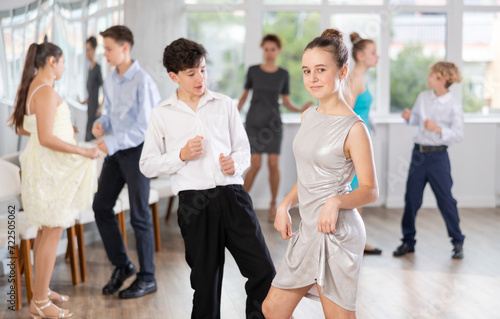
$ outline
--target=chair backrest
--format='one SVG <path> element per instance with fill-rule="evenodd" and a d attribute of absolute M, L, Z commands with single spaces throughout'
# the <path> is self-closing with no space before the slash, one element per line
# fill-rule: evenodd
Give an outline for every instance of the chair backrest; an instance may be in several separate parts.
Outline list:
<path fill-rule="evenodd" d="M 12 163 L 2 159 L 0 159 L 0 198 L 3 198 L 19 196 L 21 193 L 20 168 Z"/>
<path fill-rule="evenodd" d="M 19 156 L 20 158 L 20 152 L 14 152 L 16 153 L 8 154 L 6 155 L 1 157 L 0 159 L 2 159 L 12 163 L 19 167 L 20 167 L 20 161 Z"/>

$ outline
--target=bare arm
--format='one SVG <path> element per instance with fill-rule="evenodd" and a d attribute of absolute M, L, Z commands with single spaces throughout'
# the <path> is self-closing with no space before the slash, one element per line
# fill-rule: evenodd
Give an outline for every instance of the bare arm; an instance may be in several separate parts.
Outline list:
<path fill-rule="evenodd" d="M 377 200 L 378 196 L 378 187 L 375 170 L 372 147 L 368 132 L 366 127 L 362 122 L 357 122 L 351 129 L 345 143 L 344 151 L 347 158 L 352 158 L 358 179 L 359 188 L 348 194 L 330 197 L 323 207 L 318 220 L 318 231 L 325 233 L 336 233 L 335 227 L 338 215 L 339 209 L 352 209 L 364 206 Z"/>
<path fill-rule="evenodd" d="M 238 105 L 238 111 L 240 111 L 244 104 L 248 96 L 249 92 L 249 90 L 247 89 L 245 89 L 242 94 L 239 100 Z"/>
<path fill-rule="evenodd" d="M 63 141 L 53 134 L 54 122 L 59 101 L 58 96 L 51 87 L 45 87 L 40 89 L 38 94 L 36 97 L 36 104 L 44 107 L 36 108 L 36 115 L 38 136 L 40 145 L 56 151 L 73 154 L 77 154 L 91 158 L 96 158 L 100 156 L 97 148 L 90 149 L 71 144 Z"/>
<path fill-rule="evenodd" d="M 291 224 L 292 226 L 291 219 L 289 212 L 289 209 L 298 204 L 298 199 L 297 182 L 292 189 L 285 198 L 279 205 L 277 209 L 274 225 L 275 229 L 279 232 L 284 240 L 288 239 L 292 237 Z"/>
<path fill-rule="evenodd" d="M 302 112 L 304 111 L 314 103 L 310 101 L 304 104 L 300 110 L 290 99 L 289 95 L 283 95 L 283 103 L 286 108 L 294 112 Z"/>

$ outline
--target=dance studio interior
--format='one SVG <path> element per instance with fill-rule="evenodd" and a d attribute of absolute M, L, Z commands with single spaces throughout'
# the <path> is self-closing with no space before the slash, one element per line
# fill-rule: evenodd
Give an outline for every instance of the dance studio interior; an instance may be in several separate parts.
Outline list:
<path fill-rule="evenodd" d="M 120 48 L 128 47 L 131 63 L 148 75 L 160 96 L 150 106 L 167 105 L 183 89 L 174 72 L 166 70 L 166 47 L 181 37 L 202 45 L 206 51 L 203 87 L 230 98 L 238 128 L 246 127 L 252 150 L 246 153 L 246 169 L 234 177 L 248 194 L 277 274 L 288 264 L 294 238 L 303 229 L 300 200 L 303 188 L 308 188 L 296 161 L 297 135 L 315 133 L 300 131 L 310 112 L 320 112 L 322 103 L 308 86 L 308 50 L 305 48 L 326 29 L 336 29 L 342 34 L 340 46 L 348 49 L 346 78 L 341 77 L 336 93 L 358 114 L 354 105 L 366 92 L 369 98 L 364 117 L 359 115 L 368 128 L 377 197 L 358 210 L 366 231 L 366 248 L 346 255 L 360 261 L 357 285 L 345 285 L 339 270 L 327 274 L 339 295 L 354 291 L 355 307 L 345 316 L 335 316 L 324 309 L 323 299 L 300 298 L 290 318 L 449 319 L 499 318 L 500 277 L 500 0 L 0 0 L 0 316 L 4 318 L 45 318 L 43 302 L 37 306 L 37 268 L 34 250 L 42 226 L 32 224 L 24 191 L 34 171 L 23 162 L 37 160 L 23 154 L 38 136 L 17 133 L 11 122 L 24 79 L 31 44 L 55 43 L 64 56 L 64 73 L 44 89 L 67 104 L 75 141 L 85 149 L 108 144 L 106 136 L 96 139 L 93 123 L 88 124 L 90 116 L 92 70 L 98 64 L 101 77 L 93 93 L 100 108 L 89 122 L 99 122 L 99 117 L 114 116 L 109 106 L 121 98 L 105 94 L 128 76 L 119 73 L 120 64 L 113 64 L 104 31 L 114 26 L 126 26 L 133 33 L 133 43 L 114 41 Z M 151 177 L 147 204 L 156 287 L 137 298 L 101 291 L 117 265 L 111 262 L 90 201 L 86 210 L 77 212 L 75 220 L 61 229 L 49 288 L 70 299 L 53 304 L 71 311 L 74 318 L 198 318 L 192 305 L 195 280 L 187 257 L 178 186 L 185 168 Z M 286 87 L 277 92 L 275 114 L 280 132 L 261 128 L 257 138 L 265 143 L 280 134 L 277 151 L 256 150 L 248 129 L 258 100 L 268 96 L 265 89 L 257 89 L 260 80 L 251 80 L 251 66 L 267 67 L 287 72 Z M 217 305 L 221 309 L 203 318 L 265 318 L 261 312 L 249 314 L 243 259 L 235 259 L 227 243 L 219 274 L 222 285 Z M 140 237 L 131 223 L 132 192 L 129 182 L 111 203 L 126 254 L 144 275 Z M 298 204 L 289 208 L 292 238 L 284 239 L 276 227 L 284 203 L 298 182 Z M 113 187 L 100 175 L 113 155 L 101 152 L 92 162 L 97 191 Z M 354 196 L 357 190 L 349 188 L 354 173 L 359 177 L 360 192 L 366 180 L 354 167 L 353 174 L 337 174 L 350 181 L 331 195 Z M 447 155 L 448 171 L 429 172 L 433 166 L 422 162 L 436 154 Z M 344 246 L 334 243 L 327 263 L 334 269 L 351 258 L 335 258 Z M 437 116 L 432 106 L 454 101 L 456 108 L 452 116 Z M 459 78 L 450 79 L 438 72 L 439 61 L 459 69 Z M 446 99 L 435 88 L 433 76 L 442 81 Z M 370 61 L 364 46 L 352 51 L 365 40 L 373 51 Z M 123 277 L 122 290 L 134 283 L 133 277 Z M 38 193 L 55 186 L 36 183 Z M 267 318 L 284 318 L 279 309 Z M 42 102 L 35 103 L 37 115 L 43 108 Z M 427 92 L 432 105 L 426 105 L 423 96 Z M 323 145 L 330 143 L 322 135 L 317 139 Z M 262 38 L 272 33 L 281 41 Z M 211 141 L 205 137 L 203 141 L 204 152 Z M 62 186 L 58 196 L 69 196 Z M 24 129 L 30 121 L 24 112 Z M 414 176 L 418 173 L 428 179 L 423 181 Z M 169 152 L 168 136 L 162 136 Z M 266 43 L 276 50 L 269 54 Z M 444 213 L 453 205 L 454 213 Z"/>

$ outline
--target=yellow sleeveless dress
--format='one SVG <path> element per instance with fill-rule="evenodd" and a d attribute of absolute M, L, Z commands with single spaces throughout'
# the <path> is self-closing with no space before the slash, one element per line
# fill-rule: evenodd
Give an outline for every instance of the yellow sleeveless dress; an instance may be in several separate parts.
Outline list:
<path fill-rule="evenodd" d="M 31 134 L 26 147 L 20 158 L 22 173 L 22 200 L 27 219 L 32 224 L 37 227 L 68 227 L 73 225 L 79 212 L 84 210 L 91 206 L 97 187 L 96 165 L 94 160 L 78 155 L 55 151 L 43 146 L 39 143 L 36 119 L 36 114 L 24 116 L 23 128 Z M 54 135 L 65 142 L 77 145 L 72 124 L 70 111 L 66 102 L 62 102 L 57 108 L 53 131 Z"/>

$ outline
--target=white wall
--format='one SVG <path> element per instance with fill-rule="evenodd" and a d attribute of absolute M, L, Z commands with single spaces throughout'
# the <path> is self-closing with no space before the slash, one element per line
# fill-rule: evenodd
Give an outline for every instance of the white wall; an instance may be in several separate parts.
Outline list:
<path fill-rule="evenodd" d="M 149 0 L 146 5 L 143 1 L 131 0 L 124 0 L 124 22 L 126 26 L 130 28 L 134 35 L 134 46 L 131 52 L 132 58 L 138 59 L 140 64 L 154 79 L 158 86 L 162 99 L 168 98 L 175 90 L 177 85 L 170 80 L 162 62 L 164 48 L 175 39 L 185 36 L 185 8 L 184 1 L 172 0 Z"/>

